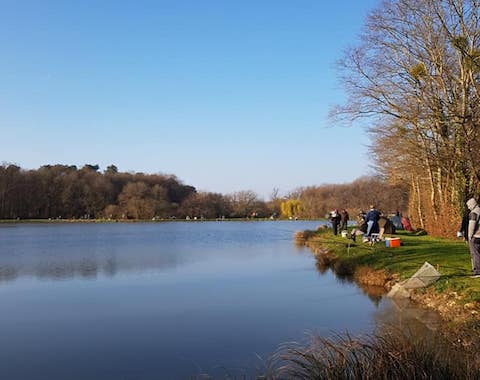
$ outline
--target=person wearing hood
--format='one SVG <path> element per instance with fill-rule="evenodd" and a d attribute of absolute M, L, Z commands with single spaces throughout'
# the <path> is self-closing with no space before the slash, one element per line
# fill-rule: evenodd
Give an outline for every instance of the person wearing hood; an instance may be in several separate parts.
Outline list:
<path fill-rule="evenodd" d="M 477 202 L 473 197 L 466 202 L 467 207 L 470 211 L 469 215 L 468 232 L 467 236 L 471 258 L 472 264 L 472 277 L 480 278 L 480 233 L 479 226 L 480 212 L 480 208 Z"/>

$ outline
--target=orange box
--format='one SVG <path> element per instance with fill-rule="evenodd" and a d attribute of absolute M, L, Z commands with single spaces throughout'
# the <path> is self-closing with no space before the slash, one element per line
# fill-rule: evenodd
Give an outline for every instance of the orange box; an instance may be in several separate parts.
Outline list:
<path fill-rule="evenodd" d="M 400 247 L 401 243 L 401 242 L 400 238 L 386 238 L 386 247 L 391 248 L 396 247 Z"/>

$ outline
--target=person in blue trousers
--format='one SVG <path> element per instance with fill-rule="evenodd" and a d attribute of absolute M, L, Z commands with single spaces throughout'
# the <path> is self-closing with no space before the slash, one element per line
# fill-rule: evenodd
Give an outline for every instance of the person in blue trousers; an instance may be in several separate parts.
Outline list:
<path fill-rule="evenodd" d="M 378 222 L 380 218 L 380 212 L 376 209 L 374 205 L 370 205 L 370 209 L 366 215 L 365 220 L 367 224 L 367 232 L 365 236 L 370 237 L 372 233 L 378 233 L 379 231 L 379 227 Z"/>

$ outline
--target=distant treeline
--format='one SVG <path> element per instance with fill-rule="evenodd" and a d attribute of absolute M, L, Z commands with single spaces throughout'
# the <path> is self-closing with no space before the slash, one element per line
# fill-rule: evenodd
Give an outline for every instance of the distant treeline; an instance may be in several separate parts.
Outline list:
<path fill-rule="evenodd" d="M 0 219 L 140 219 L 203 218 L 207 219 L 226 218 L 245 218 L 284 217 L 317 218 L 322 217 L 333 208 L 366 208 L 373 202 L 386 211 L 405 210 L 408 197 L 403 186 L 390 186 L 380 179 L 371 177 L 359 179 L 349 184 L 337 185 L 326 185 L 298 189 L 286 196 L 280 197 L 275 190 L 269 201 L 262 200 L 254 191 L 240 191 L 226 195 L 208 192 L 199 192 L 192 186 L 183 184 L 178 178 L 172 175 L 119 172 L 115 165 L 108 166 L 103 172 L 99 172 L 99 166 L 88 164 L 79 169 L 75 166 L 67 165 L 45 165 L 35 170 L 25 170 L 13 164 L 2 164 L 0 168 Z"/>
<path fill-rule="evenodd" d="M 173 176 L 120 173 L 114 165 L 109 166 L 102 174 L 98 170 L 98 165 L 86 165 L 78 170 L 76 166 L 60 165 L 45 165 L 36 170 L 23 170 L 19 167 L 14 165 L 2 165 L 0 169 L 0 217 L 4 219 L 19 218 L 95 218 L 107 217 L 144 218 L 156 216 L 166 216 L 175 211 L 183 201 L 196 191 L 194 187 L 183 185 Z"/>
<path fill-rule="evenodd" d="M 302 188 L 297 191 L 298 197 L 301 201 L 301 209 L 300 216 L 306 218 L 313 218 L 317 216 L 323 216 L 333 208 L 347 209 L 352 217 L 360 211 L 369 209 L 370 205 L 374 205 L 380 210 L 386 214 L 390 214 L 399 211 L 404 213 L 408 212 L 408 184 L 390 184 L 381 178 L 377 177 L 362 177 L 350 183 L 344 184 L 336 184 L 324 185 Z"/>
<path fill-rule="evenodd" d="M 79 169 L 75 166 L 63 165 L 45 165 L 36 170 L 24 170 L 15 165 L 3 164 L 0 168 L 0 219 L 91 219 L 95 218 L 118 219 L 133 219 L 204 218 L 210 219 L 226 217 L 230 218 L 258 216 L 265 217 L 274 214 L 276 210 L 270 210 L 267 204 L 258 198 L 254 192 L 242 191 L 229 195 L 214 193 L 197 192 L 195 187 L 184 184 L 173 175 L 134 173 L 119 172 L 115 165 L 108 166 L 101 174 L 98 165 L 86 165 Z"/>

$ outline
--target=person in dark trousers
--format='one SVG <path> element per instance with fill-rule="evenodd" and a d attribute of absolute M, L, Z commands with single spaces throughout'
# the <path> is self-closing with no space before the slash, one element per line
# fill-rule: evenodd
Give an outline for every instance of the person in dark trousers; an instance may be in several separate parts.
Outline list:
<path fill-rule="evenodd" d="M 464 213 L 461 222 L 459 231 L 457 233 L 457 237 L 459 238 L 463 238 L 468 244 L 468 230 L 469 220 L 470 210 L 467 208 Z"/>
<path fill-rule="evenodd" d="M 340 216 L 337 209 L 334 209 L 330 214 L 330 220 L 332 224 L 333 232 L 334 235 L 337 235 L 338 231 L 338 226 L 340 222 Z"/>
<path fill-rule="evenodd" d="M 366 237 L 370 237 L 371 232 L 372 233 L 378 233 L 379 231 L 379 227 L 378 223 L 380 216 L 380 212 L 376 209 L 374 205 L 371 205 L 369 210 L 365 218 L 365 220 L 367 224 L 367 230 Z"/>
<path fill-rule="evenodd" d="M 471 257 L 472 267 L 472 277 L 476 278 L 480 278 L 480 233 L 479 226 L 480 212 L 480 208 L 474 198 L 470 198 L 466 203 L 467 206 L 470 211 L 469 217 L 468 230 L 468 240 L 470 253 Z"/>
<path fill-rule="evenodd" d="M 349 218 L 349 215 L 346 209 L 342 209 L 341 214 L 341 230 L 347 230 L 347 226 Z"/>

